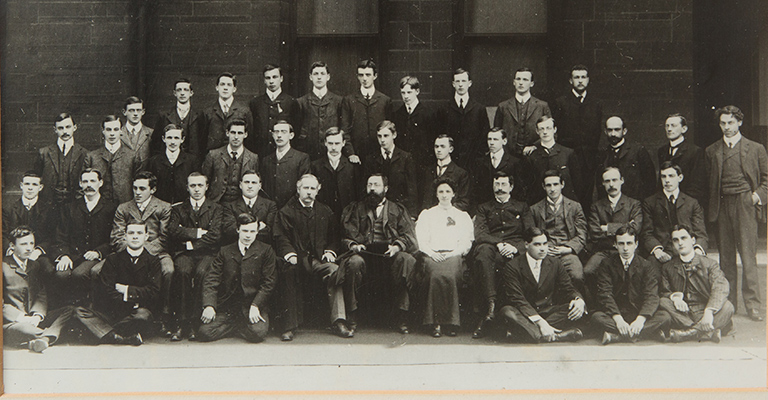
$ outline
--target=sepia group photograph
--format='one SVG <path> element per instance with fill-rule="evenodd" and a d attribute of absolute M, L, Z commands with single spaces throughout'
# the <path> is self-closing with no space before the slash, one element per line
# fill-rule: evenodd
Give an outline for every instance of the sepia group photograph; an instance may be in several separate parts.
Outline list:
<path fill-rule="evenodd" d="M 2 206 L 3 325 L 0 396 L 11 398 L 437 398 L 685 398 L 758 399 L 768 392 L 766 312 L 768 189 L 768 3 L 757 0 L 5 0 L 0 3 L 0 175 Z"/>

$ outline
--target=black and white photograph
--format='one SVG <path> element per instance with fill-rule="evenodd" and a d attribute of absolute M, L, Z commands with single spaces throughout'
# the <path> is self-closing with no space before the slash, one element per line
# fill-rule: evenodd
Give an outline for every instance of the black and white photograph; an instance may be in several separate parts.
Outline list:
<path fill-rule="evenodd" d="M 768 194 L 768 2 L 755 0 L 6 0 L 0 2 L 0 139 L 3 263 L 2 395 L 30 397 L 336 398 L 354 396 L 381 398 L 510 397 L 577 399 L 594 396 L 759 398 L 768 391 L 766 297 Z"/>

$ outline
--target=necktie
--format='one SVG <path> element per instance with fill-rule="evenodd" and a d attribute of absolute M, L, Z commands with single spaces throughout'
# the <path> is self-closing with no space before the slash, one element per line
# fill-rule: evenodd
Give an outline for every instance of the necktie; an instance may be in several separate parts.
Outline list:
<path fill-rule="evenodd" d="M 387 161 L 391 160 L 391 151 L 389 150 L 385 150 L 385 158 Z"/>
<path fill-rule="evenodd" d="M 365 99 L 367 100 L 370 100 L 371 96 L 370 93 L 368 93 L 365 95 Z"/>
<path fill-rule="evenodd" d="M 195 202 L 193 206 L 193 211 L 197 213 L 198 211 L 199 213 L 200 207 L 199 203 Z"/>
<path fill-rule="evenodd" d="M 409 105 L 407 108 L 407 111 L 409 115 L 412 113 L 412 109 Z"/>
<path fill-rule="evenodd" d="M 578 95 L 577 98 L 581 104 L 582 102 L 583 104 L 584 98 L 584 96 L 582 95 Z"/>
<path fill-rule="evenodd" d="M 66 148 L 67 150 L 66 144 L 62 144 L 62 154 L 66 156 Z"/>
<path fill-rule="evenodd" d="M 677 225 L 678 221 L 676 211 L 676 207 L 674 195 L 669 195 L 668 199 L 668 203 L 670 222 L 672 226 Z"/>
<path fill-rule="evenodd" d="M 624 264 L 624 270 L 625 272 L 628 271 L 629 267 L 629 261 L 626 261 L 625 259 Z"/>
<path fill-rule="evenodd" d="M 138 258 L 140 257 L 136 256 L 131 256 L 131 261 L 133 264 L 137 264 Z"/>
<path fill-rule="evenodd" d="M 729 148 L 733 149 L 732 148 L 734 147 L 732 142 L 729 142 L 728 144 Z"/>
<path fill-rule="evenodd" d="M 233 151 L 232 153 L 231 151 L 231 155 L 234 162 L 235 161 L 237 160 L 237 152 Z"/>
<path fill-rule="evenodd" d="M 437 177 L 442 176 L 443 172 L 444 173 L 446 166 L 444 165 L 438 165 L 437 170 Z"/>
<path fill-rule="evenodd" d="M 229 111 L 229 107 L 230 108 L 227 104 L 224 104 L 223 109 L 225 115 L 228 115 Z"/>
<path fill-rule="evenodd" d="M 671 146 L 669 151 L 669 155 L 672 156 L 674 156 L 676 152 L 677 146 Z"/>
<path fill-rule="evenodd" d="M 464 109 L 463 98 L 460 98 L 459 108 L 463 110 Z"/>
<path fill-rule="evenodd" d="M 132 134 L 135 135 L 137 134 L 137 130 L 136 127 L 133 127 L 131 131 Z"/>
<path fill-rule="evenodd" d="M 540 279 L 540 261 L 537 261 L 534 266 L 533 270 L 533 274 L 536 281 L 538 283 Z"/>

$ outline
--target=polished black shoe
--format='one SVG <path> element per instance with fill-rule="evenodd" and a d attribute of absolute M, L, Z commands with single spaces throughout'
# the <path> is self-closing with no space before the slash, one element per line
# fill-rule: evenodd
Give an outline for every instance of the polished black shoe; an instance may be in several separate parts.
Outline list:
<path fill-rule="evenodd" d="M 438 338 L 442 336 L 441 326 L 439 325 L 434 325 L 433 328 L 431 335 L 433 337 Z"/>
<path fill-rule="evenodd" d="M 574 329 L 570 329 L 562 332 L 555 335 L 555 341 L 566 341 L 575 342 L 583 338 L 583 333 L 580 329 L 576 328 Z"/>
<path fill-rule="evenodd" d="M 749 309 L 747 312 L 748 317 L 753 321 L 758 322 L 763 321 L 764 317 L 764 314 L 762 313 L 757 309 Z"/>
<path fill-rule="evenodd" d="M 174 331 L 171 329 L 170 324 L 165 322 L 161 322 L 160 329 L 160 334 L 165 337 L 171 337 Z"/>
<path fill-rule="evenodd" d="M 347 314 L 347 318 L 346 320 L 347 324 L 347 328 L 354 334 L 357 328 L 357 323 L 356 318 L 355 319 L 356 314 L 351 312 Z"/>
<path fill-rule="evenodd" d="M 670 342 L 677 343 L 685 341 L 690 341 L 697 340 L 701 337 L 701 333 L 699 330 L 691 328 L 686 330 L 670 329 Z"/>
<path fill-rule="evenodd" d="M 338 320 L 332 327 L 332 332 L 336 335 L 343 338 L 352 338 L 354 335 L 341 320 Z"/>
<path fill-rule="evenodd" d="M 621 341 L 621 335 L 605 331 L 602 338 L 601 343 L 603 345 L 607 345 L 611 343 L 615 343 Z"/>
<path fill-rule="evenodd" d="M 197 339 L 196 335 L 196 331 L 195 329 L 191 329 L 188 336 L 188 340 L 191 341 L 196 341 Z"/>
<path fill-rule="evenodd" d="M 100 342 L 103 344 L 124 344 L 126 343 L 126 339 L 122 336 L 118 334 L 113 331 L 111 331 L 102 337 Z"/>
<path fill-rule="evenodd" d="M 139 346 L 144 343 L 142 337 L 140 333 L 137 333 L 129 337 L 125 338 L 125 344 L 128 344 L 134 346 Z"/>
<path fill-rule="evenodd" d="M 288 342 L 286 341 L 291 341 L 294 339 L 294 335 L 293 331 L 290 330 L 283 333 L 282 333 L 281 337 L 281 341 Z"/>
<path fill-rule="evenodd" d="M 400 322 L 402 323 L 399 323 L 396 329 L 399 333 L 404 334 L 409 334 L 410 332 L 408 327 L 406 323 L 404 322 Z"/>
<path fill-rule="evenodd" d="M 181 341 L 183 338 L 183 329 L 180 327 L 174 331 L 171 336 L 170 340 L 173 341 Z"/>

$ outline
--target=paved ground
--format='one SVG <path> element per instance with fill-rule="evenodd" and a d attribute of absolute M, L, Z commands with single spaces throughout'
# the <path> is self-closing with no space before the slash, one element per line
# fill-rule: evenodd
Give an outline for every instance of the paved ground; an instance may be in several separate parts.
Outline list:
<path fill-rule="evenodd" d="M 480 390 L 487 395 L 502 394 L 497 390 L 524 390 L 523 394 L 537 397 L 539 389 L 563 390 L 608 389 L 612 398 L 624 393 L 622 389 L 727 388 L 767 388 L 766 325 L 748 320 L 742 313 L 735 317 L 736 333 L 727 337 L 718 345 L 706 342 L 673 344 L 644 343 L 600 346 L 594 338 L 575 344 L 524 345 L 507 343 L 493 338 L 473 340 L 466 334 L 453 338 L 434 339 L 420 332 L 404 336 L 393 332 L 362 330 L 351 340 L 338 338 L 323 331 L 301 332 L 293 343 L 282 343 L 274 336 L 261 344 L 249 344 L 234 338 L 206 344 L 193 342 L 167 343 L 167 339 L 153 338 L 141 347 L 64 345 L 51 347 L 42 355 L 19 349 L 4 349 L 4 383 L 6 393 L 31 395 L 36 398 L 48 393 L 70 393 L 77 397 L 84 393 L 133 393 L 184 392 L 183 399 L 202 392 L 233 391 L 246 399 L 254 396 L 243 392 L 260 391 L 262 396 L 275 397 L 277 391 L 290 391 L 295 398 L 308 397 L 307 391 L 364 391 L 397 390 L 420 391 L 447 390 Z M 760 260 L 765 281 L 765 257 L 762 253 Z M 742 391 L 738 398 L 756 394 Z M 393 393 L 413 397 L 416 393 Z"/>

